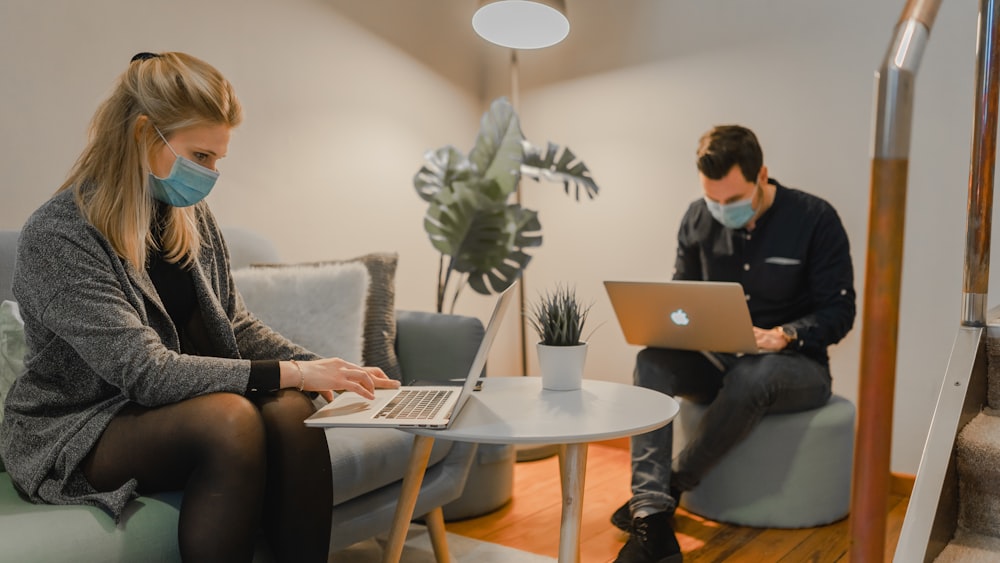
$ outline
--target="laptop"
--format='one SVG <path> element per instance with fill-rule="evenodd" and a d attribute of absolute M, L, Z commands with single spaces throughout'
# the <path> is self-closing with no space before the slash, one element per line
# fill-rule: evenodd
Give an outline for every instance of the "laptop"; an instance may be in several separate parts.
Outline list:
<path fill-rule="evenodd" d="M 307 426 L 320 427 L 348 426 L 353 427 L 391 427 L 448 428 L 477 386 L 485 365 L 488 353 L 500 327 L 504 312 L 512 298 L 515 282 L 499 295 L 476 354 L 462 386 L 432 386 L 428 385 L 405 386 L 395 389 L 375 389 L 375 400 L 368 400 L 353 392 L 342 393 L 304 421 Z"/>
<path fill-rule="evenodd" d="M 734 282 L 687 281 L 648 282 L 604 281 L 605 287 L 626 340 L 630 344 L 653 347 L 739 354 L 759 354 L 745 295 L 741 284 Z"/>

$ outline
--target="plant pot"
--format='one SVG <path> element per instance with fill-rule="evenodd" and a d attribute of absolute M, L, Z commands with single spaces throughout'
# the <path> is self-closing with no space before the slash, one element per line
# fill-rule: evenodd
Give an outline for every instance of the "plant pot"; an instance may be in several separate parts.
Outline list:
<path fill-rule="evenodd" d="M 543 389 L 560 391 L 567 390 L 581 389 L 587 350 L 587 343 L 571 346 L 553 346 L 537 343 L 537 350 Z"/>

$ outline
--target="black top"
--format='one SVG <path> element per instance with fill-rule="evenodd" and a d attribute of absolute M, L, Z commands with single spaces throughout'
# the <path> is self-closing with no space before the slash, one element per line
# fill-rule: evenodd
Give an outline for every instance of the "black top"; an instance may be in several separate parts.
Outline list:
<path fill-rule="evenodd" d="M 743 286 L 754 326 L 766 329 L 781 325 L 794 326 L 797 332 L 797 340 L 788 347 L 828 365 L 827 347 L 841 340 L 852 327 L 856 312 L 853 270 L 847 234 L 834 208 L 824 200 L 796 189 L 787 188 L 772 179 L 768 182 L 776 187 L 773 204 L 756 221 L 754 230 L 726 228 L 712 217 L 704 200 L 693 202 L 684 216 L 679 232 L 674 280 L 735 281 Z"/>
<path fill-rule="evenodd" d="M 178 331 L 182 353 L 203 356 L 213 356 L 213 346 L 202 321 L 190 269 L 167 261 L 162 250 L 156 250 L 149 258 L 147 271 L 167 312 Z M 280 368 L 278 360 L 252 360 L 246 393 L 274 391 L 280 387 Z M 162 211 L 161 206 L 154 224 L 154 237 L 159 248 L 162 229 L 160 219 Z"/>

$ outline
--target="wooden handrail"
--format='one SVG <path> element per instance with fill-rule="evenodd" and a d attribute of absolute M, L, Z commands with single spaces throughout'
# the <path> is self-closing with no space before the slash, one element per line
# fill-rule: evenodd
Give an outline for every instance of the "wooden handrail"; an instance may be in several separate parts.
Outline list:
<path fill-rule="evenodd" d="M 883 561 L 889 489 L 893 402 L 894 392 L 907 178 L 913 102 L 914 79 L 941 0 L 909 0 L 896 27 L 892 41 L 877 75 L 877 92 L 871 176 L 869 222 L 859 376 L 858 425 L 854 459 L 850 524 L 850 561 L 869 563 Z"/>

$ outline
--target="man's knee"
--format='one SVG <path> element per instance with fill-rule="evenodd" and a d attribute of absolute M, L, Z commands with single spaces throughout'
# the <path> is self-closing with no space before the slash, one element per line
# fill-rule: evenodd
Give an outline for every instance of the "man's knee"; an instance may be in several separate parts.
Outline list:
<path fill-rule="evenodd" d="M 633 375 L 635 385 L 653 389 L 671 394 L 674 386 L 678 371 L 677 367 L 682 363 L 684 352 L 675 350 L 651 347 L 642 349 L 637 355 L 635 369 Z"/>
<path fill-rule="evenodd" d="M 659 356 L 652 348 L 645 348 L 637 354 L 633 377 L 635 385 L 645 387 L 649 387 L 659 370 L 658 361 Z"/>

